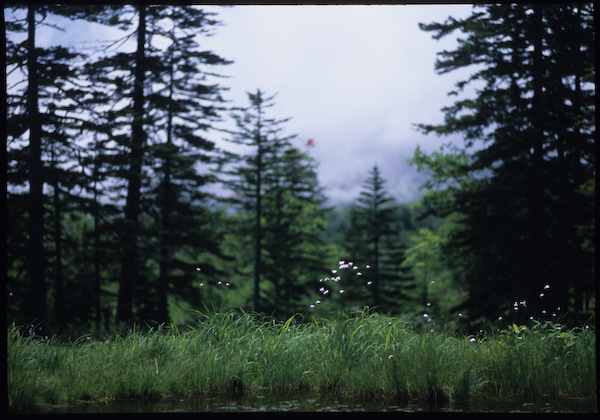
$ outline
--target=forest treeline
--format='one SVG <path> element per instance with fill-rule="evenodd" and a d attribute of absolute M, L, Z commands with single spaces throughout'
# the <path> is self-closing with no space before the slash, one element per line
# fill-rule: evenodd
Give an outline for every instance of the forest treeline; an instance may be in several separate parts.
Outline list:
<path fill-rule="evenodd" d="M 250 86 L 246 104 L 228 104 L 221 94 L 227 90 L 220 72 L 232 61 L 202 49 L 202 37 L 213 34 L 218 24 L 217 15 L 191 5 L 33 5 L 4 8 L 6 56 L 7 248 L 7 322 L 39 328 L 38 334 L 93 331 L 99 333 L 135 323 L 188 323 L 193 310 L 208 311 L 238 308 L 283 317 L 298 313 L 326 316 L 325 302 L 342 305 L 350 312 L 367 306 L 419 322 L 466 328 L 508 316 L 565 316 L 585 322 L 595 311 L 594 252 L 595 136 L 595 33 L 593 4 L 475 6 L 469 19 L 419 25 L 437 39 L 459 30 L 463 35 L 455 51 L 441 51 L 434 67 L 439 74 L 473 65 L 472 77 L 457 84 L 457 103 L 444 109 L 446 117 L 442 125 L 417 124 L 423 133 L 463 134 L 464 146 L 447 143 L 429 156 L 417 148 L 410 164 L 431 174 L 425 196 L 411 206 L 398 204 L 386 191 L 385 178 L 376 165 L 366 177 L 359 197 L 352 203 L 328 208 L 326 191 L 317 180 L 317 163 L 309 154 L 315 142 L 286 132 L 286 119 L 275 119 L 270 112 L 276 97 Z M 103 39 L 87 48 L 68 46 L 41 47 L 38 38 L 42 25 L 59 29 L 61 18 L 109 30 L 121 38 Z M 218 130 L 233 148 L 218 148 L 207 134 Z M 461 98 L 464 87 L 476 83 L 475 98 Z M 225 118 L 235 123 L 234 130 L 216 129 Z M 225 197 L 212 193 L 215 185 L 229 192 Z"/>

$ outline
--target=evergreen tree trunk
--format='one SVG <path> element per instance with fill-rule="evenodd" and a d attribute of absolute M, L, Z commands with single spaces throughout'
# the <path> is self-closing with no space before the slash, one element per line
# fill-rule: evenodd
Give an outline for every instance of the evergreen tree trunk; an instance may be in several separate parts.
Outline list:
<path fill-rule="evenodd" d="M 54 301 L 54 311 L 59 325 L 64 325 L 66 320 L 65 314 L 64 295 L 63 284 L 64 284 L 62 260 L 61 222 L 60 199 L 60 192 L 59 192 L 57 175 L 54 174 L 53 179 L 54 197 L 53 201 L 54 209 L 54 231 L 55 253 L 55 272 L 54 289 L 55 294 Z"/>
<path fill-rule="evenodd" d="M 163 203 L 161 211 L 160 253 L 159 275 L 158 284 L 158 322 L 168 322 L 168 303 L 167 299 L 168 287 L 169 257 L 170 258 L 169 248 L 170 210 L 169 202 L 170 192 L 170 160 L 165 161 L 165 168 L 163 192 Z"/>
<path fill-rule="evenodd" d="M 262 163 L 261 133 L 260 130 L 260 107 L 259 109 L 258 115 L 259 117 L 256 138 L 256 142 L 258 146 L 256 172 L 256 201 L 255 224 L 255 251 L 254 282 L 254 309 L 257 313 L 261 310 L 260 305 L 260 281 L 261 259 L 262 250 L 261 246 L 262 242 L 262 236 L 261 221 L 262 213 L 261 203 Z"/>
<path fill-rule="evenodd" d="M 121 261 L 121 273 L 119 283 L 119 290 L 116 321 L 127 324 L 132 321 L 133 309 L 133 292 L 137 277 L 137 250 L 138 218 L 140 209 L 143 149 L 145 138 L 143 123 L 144 111 L 145 46 L 146 36 L 146 8 L 142 4 L 139 8 L 139 25 L 137 33 L 137 48 L 135 56 L 136 66 L 134 80 L 132 136 L 130 156 L 130 165 L 128 179 L 128 186 L 125 213 L 124 235 L 123 239 L 124 251 Z"/>
<path fill-rule="evenodd" d="M 543 27 L 542 6 L 537 3 L 534 7 L 534 14 L 532 38 L 533 51 L 532 64 L 533 88 L 532 111 L 532 149 L 533 153 L 532 160 L 532 201 L 531 219 L 533 228 L 531 241 L 532 247 L 532 258 L 530 262 L 530 267 L 527 298 L 530 309 L 538 309 L 531 307 L 534 303 L 533 297 L 542 290 L 539 278 L 544 276 L 547 259 L 544 255 L 544 242 L 545 216 L 544 211 L 545 193 L 543 177 L 544 168 L 543 151 L 544 138 L 543 121 L 544 117 L 543 70 Z"/>
<path fill-rule="evenodd" d="M 477 98 L 457 101 L 454 106 L 445 108 L 446 122 L 441 126 L 419 125 L 425 131 L 439 134 L 464 133 L 466 148 L 481 140 L 490 145 L 473 153 L 465 163 L 450 153 L 429 163 L 416 154 L 419 167 L 433 169 L 435 176 L 429 186 L 440 186 L 450 180 L 458 181 L 461 186 L 446 188 L 444 195 L 433 192 L 424 199 L 446 215 L 456 210 L 463 218 L 463 224 L 450 236 L 445 248 L 453 256 L 448 261 L 456 268 L 465 267 L 462 276 L 469 290 L 469 298 L 462 309 L 468 309 L 472 324 L 482 322 L 499 306 L 504 314 L 513 313 L 509 302 L 526 301 L 527 315 L 536 317 L 542 313 L 565 312 L 581 307 L 581 289 L 586 289 L 594 267 L 593 227 L 594 168 L 595 156 L 594 147 L 595 121 L 593 117 L 595 93 L 594 85 L 595 64 L 593 7 L 588 4 L 566 5 L 515 4 L 480 6 L 485 13 L 475 13 L 466 20 L 420 26 L 425 30 L 435 32 L 438 39 L 459 29 L 469 36 L 455 51 L 439 53 L 444 58 L 436 61 L 436 71 L 443 73 L 472 65 L 485 63 L 487 68 L 458 83 L 460 90 L 473 80 L 486 81 L 487 87 L 478 91 Z M 440 169 L 456 166 L 458 175 L 445 176 Z M 482 170 L 489 170 L 490 176 L 474 179 L 463 176 L 477 174 Z"/>
<path fill-rule="evenodd" d="M 95 291 L 94 298 L 94 302 L 97 331 L 100 331 L 102 315 L 101 304 L 101 288 L 100 265 L 100 249 L 99 218 L 99 208 L 97 183 L 99 179 L 99 150 L 96 150 L 97 155 L 94 160 L 93 185 L 93 192 L 94 196 L 93 201 L 93 213 L 92 213 L 94 224 L 93 228 L 94 250 L 93 248 L 94 256 L 94 287 Z M 95 146 L 98 149 L 98 144 L 96 141 Z M 107 325 L 109 320 L 105 320 Z"/>
<path fill-rule="evenodd" d="M 169 251 L 170 213 L 171 183 L 171 168 L 172 162 L 170 157 L 171 150 L 169 146 L 164 162 L 163 170 L 164 174 L 162 194 L 161 222 L 160 241 L 160 257 L 158 287 L 158 322 L 168 322 L 168 300 L 169 263 L 170 255 Z M 173 98 L 173 66 L 171 63 L 170 72 L 170 87 L 167 124 L 167 145 L 172 146 Z"/>
<path fill-rule="evenodd" d="M 574 65 L 573 65 L 575 80 L 575 90 L 572 103 L 573 111 L 573 115 L 577 116 L 582 114 L 583 110 L 582 107 L 583 98 L 581 86 L 582 80 L 583 61 L 581 55 L 581 50 L 576 37 L 573 37 L 572 50 L 576 52 Z M 570 158 L 565 164 L 573 168 L 572 183 L 575 189 L 585 182 L 585 177 L 581 170 L 580 165 L 581 155 L 579 145 L 583 143 L 581 130 L 577 120 L 575 120 L 573 126 L 573 141 L 579 146 L 574 148 Z M 584 258 L 581 258 L 579 253 L 578 258 L 573 258 L 573 267 L 577 273 L 573 279 L 574 304 L 573 308 L 576 314 L 583 310 L 583 285 L 586 274 L 584 269 L 585 263 Z M 576 213 L 580 216 L 576 219 L 585 220 L 584 209 L 586 204 L 582 202 L 581 197 L 578 193 L 576 203 L 571 203 Z M 575 16 L 575 27 L 578 33 L 580 33 L 581 25 L 581 11 L 579 7 Z M 571 239 L 574 243 L 572 245 L 573 249 L 582 250 L 582 241 L 580 236 L 576 236 Z"/>
<path fill-rule="evenodd" d="M 28 295 L 25 300 L 26 304 L 25 311 L 28 322 L 40 323 L 43 331 L 46 327 L 47 306 L 46 299 L 45 268 L 44 237 L 43 176 L 43 163 L 41 159 L 42 128 L 40 121 L 38 98 L 38 79 L 37 56 L 35 49 L 35 6 L 30 5 L 28 9 L 28 37 L 27 41 L 28 57 L 28 82 L 27 101 L 30 131 L 29 160 L 29 185 L 30 189 L 29 206 L 29 246 L 28 255 L 29 285 Z"/>

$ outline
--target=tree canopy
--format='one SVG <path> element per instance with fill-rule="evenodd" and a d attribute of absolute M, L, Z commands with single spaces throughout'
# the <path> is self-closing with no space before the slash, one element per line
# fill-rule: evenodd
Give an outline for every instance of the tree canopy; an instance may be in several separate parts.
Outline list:
<path fill-rule="evenodd" d="M 422 124 L 418 126 L 422 132 L 443 135 L 462 132 L 465 142 L 464 149 L 454 145 L 428 156 L 417 149 L 411 163 L 434 174 L 428 186 L 436 189 L 423 198 L 428 208 L 444 215 L 458 213 L 459 225 L 446 244 L 447 262 L 460 270 L 460 275 L 468 287 L 469 298 L 461 309 L 469 311 L 471 322 L 512 313 L 514 301 L 526 302 L 530 314 L 536 316 L 545 311 L 581 312 L 594 292 L 594 252 L 588 247 L 584 233 L 594 226 L 593 195 L 588 187 L 594 185 L 595 169 L 594 135 L 595 65 L 593 6 L 589 4 L 557 5 L 502 4 L 476 6 L 472 15 L 464 20 L 449 19 L 443 23 L 420 24 L 437 39 L 457 30 L 465 34 L 454 51 L 441 51 L 435 65 L 436 71 L 441 74 L 465 67 L 474 67 L 475 71 L 468 79 L 457 83 L 457 90 L 449 94 L 459 96 L 469 84 L 476 84 L 474 98 L 462 98 L 444 109 L 445 122 L 437 126 Z M 478 150 L 467 152 L 476 145 Z"/>

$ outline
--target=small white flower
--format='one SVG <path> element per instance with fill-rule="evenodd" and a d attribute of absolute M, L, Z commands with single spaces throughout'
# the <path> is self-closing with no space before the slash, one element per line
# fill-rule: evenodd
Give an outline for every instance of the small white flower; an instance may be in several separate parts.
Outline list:
<path fill-rule="evenodd" d="M 424 313 L 423 316 L 424 318 L 428 318 L 430 316 L 426 313 Z"/>
<path fill-rule="evenodd" d="M 362 273 L 360 272 L 355 273 L 358 275 L 356 276 L 362 276 Z"/>
<path fill-rule="evenodd" d="M 473 343 L 477 341 L 476 338 L 472 337 L 471 339 L 470 337 L 470 342 Z"/>
<path fill-rule="evenodd" d="M 548 290 L 550 287 L 549 283 L 548 285 L 547 283 L 544 287 L 544 290 Z"/>
<path fill-rule="evenodd" d="M 331 271 L 332 273 L 333 274 L 337 273 L 337 269 L 336 271 L 335 269 Z"/>
<path fill-rule="evenodd" d="M 319 304 L 322 302 L 319 300 L 318 300 L 314 303 Z"/>
<path fill-rule="evenodd" d="M 368 269 L 372 268 L 370 266 L 370 265 L 367 264 L 366 267 Z"/>
<path fill-rule="evenodd" d="M 388 357 L 388 359 L 393 359 L 394 358 L 393 354 L 390 354 Z"/>
<path fill-rule="evenodd" d="M 367 284 L 368 286 L 372 285 L 373 282 L 372 281 L 368 281 Z"/>
<path fill-rule="evenodd" d="M 311 304 L 310 307 L 313 308 L 316 306 L 313 304 Z"/>
<path fill-rule="evenodd" d="M 344 289 L 341 289 L 340 292 L 340 294 L 343 294 L 344 293 Z"/>

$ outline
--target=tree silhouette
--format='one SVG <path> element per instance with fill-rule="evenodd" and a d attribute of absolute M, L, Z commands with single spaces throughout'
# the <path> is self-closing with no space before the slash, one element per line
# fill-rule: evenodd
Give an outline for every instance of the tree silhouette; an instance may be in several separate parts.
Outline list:
<path fill-rule="evenodd" d="M 537 5 L 517 4 L 475 6 L 481 10 L 464 19 L 421 25 L 421 29 L 433 32 L 436 40 L 459 29 L 466 35 L 455 50 L 441 52 L 435 68 L 440 74 L 473 65 L 479 66 L 469 79 L 458 83 L 457 96 L 471 81 L 483 82 L 474 99 L 460 99 L 445 109 L 445 123 L 437 126 L 421 124 L 421 131 L 439 134 L 464 133 L 466 149 L 461 150 L 455 147 L 427 157 L 417 149 L 413 163 L 434 173 L 430 187 L 438 188 L 423 200 L 428 206 L 441 214 L 457 213 L 461 219 L 445 247 L 451 262 L 462 271 L 468 288 L 469 298 L 464 307 L 470 313 L 472 322 L 512 313 L 513 302 L 525 300 L 532 316 L 557 309 L 580 311 L 583 307 L 582 294 L 593 291 L 594 253 L 582 246 L 584 239 L 576 226 L 593 226 L 590 196 L 581 193 L 587 182 L 594 179 L 594 95 L 593 78 L 595 62 L 593 42 L 595 35 L 591 5 Z M 471 154 L 465 151 L 480 140 L 483 147 Z M 552 291 L 540 299 L 540 293 L 548 283 Z"/>

